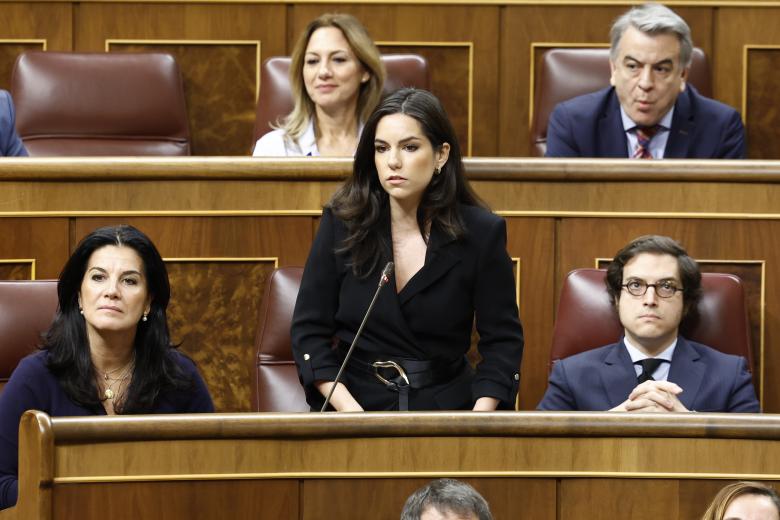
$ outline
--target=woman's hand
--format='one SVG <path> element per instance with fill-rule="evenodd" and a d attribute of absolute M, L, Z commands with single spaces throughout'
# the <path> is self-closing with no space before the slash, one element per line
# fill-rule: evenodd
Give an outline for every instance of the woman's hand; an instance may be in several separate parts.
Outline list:
<path fill-rule="evenodd" d="M 331 396 L 330 403 L 338 412 L 360 412 L 365 411 L 354 398 L 347 388 L 341 383 L 337 383 L 336 388 Z M 327 398 L 333 383 L 332 381 L 319 381 L 314 384 L 322 395 Z"/>
<path fill-rule="evenodd" d="M 498 399 L 490 397 L 480 397 L 476 402 L 473 408 L 473 411 L 495 411 L 499 403 Z"/>

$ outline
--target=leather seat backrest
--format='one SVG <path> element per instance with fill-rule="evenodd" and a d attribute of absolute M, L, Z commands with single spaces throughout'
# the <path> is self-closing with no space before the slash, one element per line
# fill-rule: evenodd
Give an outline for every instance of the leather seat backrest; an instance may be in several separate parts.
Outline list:
<path fill-rule="evenodd" d="M 181 73 L 173 56 L 165 53 L 74 53 L 27 51 L 18 56 L 13 72 L 12 89 L 17 112 L 16 123 L 18 132 L 31 156 L 173 156 L 190 155 L 190 135 Z"/>

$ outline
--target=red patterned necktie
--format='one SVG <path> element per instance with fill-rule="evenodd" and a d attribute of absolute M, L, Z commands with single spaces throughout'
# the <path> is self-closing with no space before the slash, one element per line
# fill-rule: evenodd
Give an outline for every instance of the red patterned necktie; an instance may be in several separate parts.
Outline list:
<path fill-rule="evenodd" d="M 658 125 L 650 127 L 641 127 L 637 126 L 635 130 L 637 138 L 637 144 L 632 158 L 637 159 L 654 159 L 649 148 L 649 144 L 652 139 L 657 133 L 659 129 Z"/>

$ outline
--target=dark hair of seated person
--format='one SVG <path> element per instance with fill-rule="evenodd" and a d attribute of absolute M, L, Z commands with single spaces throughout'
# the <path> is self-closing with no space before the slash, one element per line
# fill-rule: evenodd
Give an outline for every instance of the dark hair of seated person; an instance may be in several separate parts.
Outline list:
<path fill-rule="evenodd" d="M 163 388 L 186 389 L 191 387 L 191 383 L 168 353 L 172 347 L 166 316 L 166 311 L 170 298 L 170 287 L 166 267 L 155 246 L 145 234 L 128 224 L 119 226 L 99 228 L 82 239 L 62 270 L 58 284 L 59 309 L 53 323 L 45 337 L 42 348 L 48 351 L 48 368 L 57 378 L 64 391 L 73 402 L 88 409 L 101 410 L 102 406 L 97 388 L 85 322 L 79 308 L 78 296 L 91 254 L 105 246 L 131 247 L 141 258 L 152 300 L 147 320 L 139 322 L 134 340 L 135 366 L 131 382 L 126 397 L 117 413 L 142 413 L 151 409 Z"/>
<path fill-rule="evenodd" d="M 351 254 L 353 271 L 356 276 L 368 276 L 380 263 L 382 250 L 390 246 L 382 242 L 382 228 L 387 211 L 389 196 L 380 183 L 375 162 L 375 137 L 378 124 L 383 117 L 395 114 L 403 114 L 415 119 L 435 150 L 439 150 L 444 143 L 450 144 L 449 158 L 438 175 L 434 175 L 424 193 L 418 209 L 417 219 L 422 235 L 427 242 L 428 226 L 437 226 L 448 237 L 454 239 L 461 238 L 465 231 L 457 210 L 457 204 L 486 207 L 470 186 L 465 175 L 461 152 L 454 129 L 440 101 L 431 93 L 423 89 L 403 88 L 389 95 L 382 101 L 365 123 L 355 155 L 352 175 L 334 195 L 328 205 L 336 216 L 346 224 L 348 234 L 337 252 Z"/>

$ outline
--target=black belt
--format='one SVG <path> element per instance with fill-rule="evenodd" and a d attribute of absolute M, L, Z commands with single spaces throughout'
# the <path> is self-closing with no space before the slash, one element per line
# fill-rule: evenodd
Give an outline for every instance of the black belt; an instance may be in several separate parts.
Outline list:
<path fill-rule="evenodd" d="M 431 360 L 423 360 L 384 355 L 357 349 L 352 352 L 350 363 L 368 373 L 372 374 L 384 384 L 389 389 L 399 393 L 399 410 L 408 410 L 408 394 L 410 389 L 416 390 L 449 381 L 462 371 L 465 360 L 465 355 L 453 361 Z M 339 341 L 337 349 L 342 356 L 346 356 L 349 346 L 346 342 Z"/>

